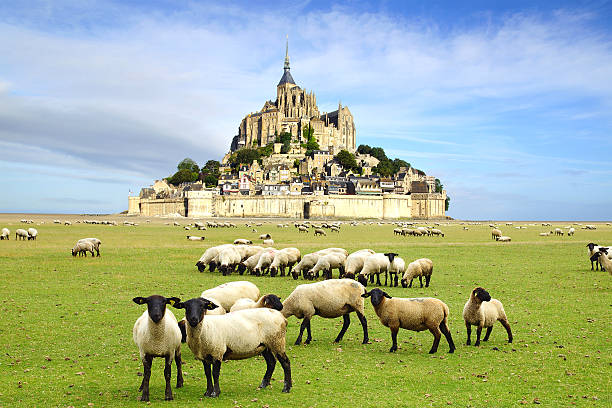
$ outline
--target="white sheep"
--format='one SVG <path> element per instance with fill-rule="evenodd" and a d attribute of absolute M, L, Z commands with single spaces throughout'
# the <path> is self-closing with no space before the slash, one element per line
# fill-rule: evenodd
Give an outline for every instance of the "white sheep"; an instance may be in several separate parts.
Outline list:
<path fill-rule="evenodd" d="M 611 261 L 612 252 L 609 247 L 599 247 L 597 252 L 590 258 L 591 262 L 596 261 L 601 265 L 601 271 L 605 270 L 612 274 L 612 259 Z"/>
<path fill-rule="evenodd" d="M 268 233 L 264 234 L 261 234 L 258 238 L 262 240 L 271 239 L 271 235 Z"/>
<path fill-rule="evenodd" d="M 558 235 L 563 236 L 564 234 L 563 230 L 559 228 L 555 228 L 554 233 L 554 234 L 558 236 Z"/>
<path fill-rule="evenodd" d="M 308 284 L 298 285 L 283 303 L 282 314 L 287 318 L 294 315 L 299 319 L 303 319 L 295 345 L 301 344 L 304 329 L 307 329 L 307 338 L 305 342 L 307 345 L 312 339 L 310 321 L 314 315 L 318 315 L 324 318 L 335 318 L 343 316 L 343 327 L 334 342 L 341 341 L 350 323 L 349 313 L 355 311 L 361 323 L 363 330 L 363 345 L 369 342 L 366 318 L 364 312 L 364 303 L 361 296 L 366 290 L 361 284 L 350 279 L 334 279 Z"/>
<path fill-rule="evenodd" d="M 241 310 L 221 316 L 206 316 L 208 310 L 213 310 L 218 306 L 204 298 L 195 298 L 184 302 L 177 303 L 173 307 L 185 309 L 186 322 L 183 326 L 185 331 L 187 344 L 197 359 L 203 362 L 207 383 L 206 391 L 204 395 L 208 397 L 218 397 L 220 393 L 219 376 L 222 361 L 243 359 L 262 354 L 267 364 L 267 369 L 259 388 L 268 387 L 278 358 L 284 371 L 284 383 L 283 392 L 289 392 L 292 385 L 290 363 L 285 351 L 287 321 L 280 312 L 267 308 L 260 308 Z"/>
<path fill-rule="evenodd" d="M 10 236 L 10 230 L 7 228 L 2 228 L 2 230 L 0 236 L 0 240 L 9 240 Z"/>
<path fill-rule="evenodd" d="M 24 229 L 17 229 L 15 232 L 16 236 L 16 240 L 20 240 L 19 239 L 23 240 L 27 240 L 29 236 L 27 231 Z"/>
<path fill-rule="evenodd" d="M 296 281 L 301 273 L 306 280 L 306 272 L 312 268 L 316 264 L 318 260 L 321 255 L 318 253 L 311 253 L 305 255 L 293 268 L 291 273 L 293 277 Z"/>
<path fill-rule="evenodd" d="M 466 325 L 467 335 L 467 345 L 471 345 L 471 325 L 477 326 L 477 339 L 475 345 L 479 347 L 482 328 L 486 326 L 487 330 L 483 341 L 488 341 L 492 328 L 496 321 L 500 321 L 506 330 L 508 335 L 508 342 L 512 344 L 513 338 L 511 329 L 502 304 L 499 300 L 493 299 L 485 289 L 481 287 L 477 287 L 471 293 L 470 297 L 464 306 L 463 317 Z"/>
<path fill-rule="evenodd" d="M 140 305 L 147 304 L 147 310 L 136 321 L 133 328 L 133 339 L 139 349 L 140 357 L 144 367 L 143 379 L 139 389 L 142 393 L 140 401 L 149 401 L 149 383 L 151 372 L 152 361 L 154 357 L 165 357 L 164 375 L 166 384 L 165 393 L 165 400 L 172 400 L 171 377 L 171 364 L 176 359 L 177 375 L 177 381 L 176 388 L 183 387 L 183 381 L 181 355 L 181 333 L 176 319 L 172 312 L 166 308 L 166 304 L 175 305 L 181 300 L 175 297 L 167 298 L 157 295 L 153 295 L 146 298 L 138 297 L 133 298 L 134 302 Z"/>
<path fill-rule="evenodd" d="M 215 261 L 220 251 L 226 248 L 234 246 L 231 244 L 223 244 L 207 249 L 197 262 L 195 264 L 199 271 L 203 272 L 208 265 L 210 272 L 214 271 L 217 265 Z"/>
<path fill-rule="evenodd" d="M 279 251 L 275 249 L 272 248 L 263 250 L 261 253 L 258 262 L 254 270 L 256 276 L 259 276 L 268 272 L 270 267 L 273 262 L 275 257 L 278 252 Z"/>
<path fill-rule="evenodd" d="M 252 241 L 247 239 L 237 239 L 233 241 L 234 245 L 251 245 L 252 243 Z"/>
<path fill-rule="evenodd" d="M 570 227 L 567 233 L 567 236 L 573 236 L 575 233 L 575 229 L 572 227 Z"/>
<path fill-rule="evenodd" d="M 240 298 L 248 298 L 255 301 L 259 299 L 260 295 L 260 292 L 256 285 L 247 281 L 234 281 L 225 283 L 213 288 L 203 291 L 201 297 L 206 298 L 213 298 L 219 301 L 217 304 L 225 309 L 225 311 L 229 312 L 233 304 Z"/>
<path fill-rule="evenodd" d="M 241 261 L 242 257 L 239 251 L 235 247 L 231 246 L 221 250 L 218 255 L 218 268 L 224 277 L 225 276 L 230 274 L 234 271 L 236 267 Z"/>
<path fill-rule="evenodd" d="M 28 234 L 28 240 L 36 240 L 38 233 L 37 229 L 33 228 L 30 228 L 27 230 Z"/>
<path fill-rule="evenodd" d="M 445 236 L 443 232 L 439 229 L 431 229 L 430 231 L 430 235 L 442 236 L 443 237 Z"/>
<path fill-rule="evenodd" d="M 273 294 L 268 294 L 262 296 L 259 300 L 255 301 L 249 298 L 242 298 L 237 300 L 231 308 L 229 312 L 234 312 L 240 310 L 256 308 L 261 308 L 265 307 L 276 310 L 280 311 L 283 307 L 282 303 L 279 297 Z"/>
<path fill-rule="evenodd" d="M 316 228 L 315 230 L 314 228 L 314 236 L 320 235 L 325 236 L 326 236 L 326 234 L 324 230 L 320 228 Z"/>
<path fill-rule="evenodd" d="M 241 275 L 246 271 L 247 271 L 252 274 L 256 273 L 255 272 L 255 267 L 256 267 L 260 257 L 263 252 L 263 250 L 262 250 L 242 261 L 238 266 L 238 271 Z"/>
<path fill-rule="evenodd" d="M 205 240 L 205 237 L 195 236 L 186 235 L 187 239 L 191 241 L 201 241 Z"/>
<path fill-rule="evenodd" d="M 380 278 L 380 274 L 383 273 L 387 274 L 390 262 L 386 254 L 382 253 L 374 253 L 365 259 L 363 269 L 359 273 L 357 280 L 364 286 L 367 286 L 368 278 L 373 282 L 374 275 L 376 275 L 377 285 L 381 285 Z"/>
<path fill-rule="evenodd" d="M 507 236 L 502 236 L 497 239 L 498 242 L 511 242 L 511 237 Z"/>
<path fill-rule="evenodd" d="M 499 229 L 493 229 L 491 232 L 492 239 L 497 240 L 502 236 L 502 231 Z"/>
<path fill-rule="evenodd" d="M 291 269 L 295 264 L 301 260 L 301 254 L 298 248 L 288 247 L 290 248 L 284 248 L 278 251 L 275 256 L 273 261 L 270 266 L 270 276 L 275 276 L 280 270 L 280 276 L 285 276 L 285 268 Z"/>
<path fill-rule="evenodd" d="M 81 239 L 76 243 L 83 242 L 91 242 L 96 252 L 98 257 L 100 256 L 100 249 L 101 241 L 97 238 L 92 237 L 90 238 L 85 238 Z"/>
<path fill-rule="evenodd" d="M 313 279 L 319 276 L 319 272 L 323 270 L 323 276 L 327 279 L 332 279 L 332 269 L 338 269 L 341 276 L 344 274 L 344 265 L 347 257 L 343 254 L 334 252 L 319 257 L 316 264 L 308 271 L 308 275 L 309 279 Z"/>
<path fill-rule="evenodd" d="M 388 269 L 389 277 L 392 279 L 391 284 L 393 286 L 398 286 L 398 276 L 403 276 L 405 272 L 406 266 L 404 259 L 400 258 L 397 253 L 386 253 L 385 255 L 389 258 L 390 262 Z M 385 274 L 385 285 L 387 285 L 387 274 Z"/>
<path fill-rule="evenodd" d="M 88 241 L 80 241 L 75 244 L 76 245 L 72 248 L 71 253 L 74 257 L 78 255 L 87 257 L 87 252 L 90 252 L 93 258 L 95 248 L 93 243 Z"/>
<path fill-rule="evenodd" d="M 449 308 L 444 302 L 435 298 L 394 298 L 378 288 L 376 288 L 363 294 L 362 297 L 371 297 L 371 301 L 377 315 L 383 325 L 391 329 L 392 345 L 389 351 L 393 352 L 397 351 L 397 335 L 400 328 L 415 331 L 429 330 L 435 338 L 429 353 L 436 354 L 442 333 L 449 344 L 449 353 L 454 353 L 455 347 L 448 325 Z"/>
<path fill-rule="evenodd" d="M 357 274 L 359 274 L 363 268 L 366 258 L 375 253 L 372 249 L 363 249 L 354 252 L 349 255 L 346 259 L 345 264 L 345 272 L 343 276 L 350 279 L 354 279 Z"/>
<path fill-rule="evenodd" d="M 274 240 L 272 239 L 265 239 L 263 242 L 264 245 L 274 245 Z"/>
<path fill-rule="evenodd" d="M 298 232 L 299 232 L 302 233 L 300 232 L 308 233 L 309 231 L 308 227 L 304 226 L 305 225 L 300 225 L 296 228 L 298 228 Z"/>
<path fill-rule="evenodd" d="M 433 263 L 430 259 L 426 258 L 420 258 L 410 263 L 407 267 L 401 281 L 403 288 L 412 287 L 412 282 L 415 277 L 419 278 L 421 289 L 423 286 L 422 278 L 425 277 L 426 282 L 425 287 L 429 287 L 431 276 L 433 272 Z"/>

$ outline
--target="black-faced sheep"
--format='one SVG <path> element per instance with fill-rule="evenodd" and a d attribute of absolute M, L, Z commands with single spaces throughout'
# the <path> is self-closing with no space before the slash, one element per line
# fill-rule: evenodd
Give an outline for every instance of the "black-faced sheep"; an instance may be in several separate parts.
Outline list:
<path fill-rule="evenodd" d="M 246 309 L 219 316 L 210 316 L 206 317 L 207 311 L 214 309 L 218 306 L 204 298 L 195 298 L 173 305 L 177 308 L 185 309 L 186 324 L 184 324 L 187 344 L 194 354 L 195 358 L 203 362 L 207 383 L 206 391 L 204 395 L 208 397 L 216 397 L 220 396 L 219 378 L 221 362 L 225 360 L 236 360 L 248 358 L 262 354 L 267 364 L 267 369 L 259 388 L 266 388 L 269 384 L 278 358 L 284 371 L 284 383 L 283 392 L 289 392 L 292 385 L 290 363 L 285 351 L 285 341 L 287 321 L 280 312 L 267 308 Z"/>
<path fill-rule="evenodd" d="M 598 261 L 601 265 L 601 269 L 607 271 L 612 275 L 612 260 L 609 259 L 609 257 L 612 252 L 609 247 L 600 247 L 598 252 L 597 252 L 591 257 L 591 261 Z"/>
<path fill-rule="evenodd" d="M 38 233 L 37 229 L 33 228 L 30 228 L 27 230 L 28 234 L 28 240 L 36 240 Z"/>
<path fill-rule="evenodd" d="M 151 372 L 152 361 L 154 357 L 165 357 L 164 375 L 166 384 L 165 393 L 165 400 L 173 400 L 171 385 L 171 364 L 176 359 L 177 373 L 177 383 L 175 387 L 179 388 L 183 386 L 181 355 L 181 332 L 175 317 L 166 305 L 175 305 L 181 300 L 175 297 L 167 298 L 157 295 L 153 295 L 146 298 L 142 297 L 136 297 L 132 300 L 139 305 L 146 304 L 148 309 L 136 320 L 133 329 L 133 339 L 139 349 L 141 359 L 144 369 L 143 379 L 139 389 L 142 393 L 140 401 L 149 401 L 149 383 Z"/>
<path fill-rule="evenodd" d="M 29 236 L 27 231 L 24 229 L 17 229 L 15 233 L 16 237 L 16 240 L 20 240 L 19 239 L 23 240 L 27 240 Z"/>
<path fill-rule="evenodd" d="M 467 332 L 467 345 L 471 345 L 471 325 L 477 326 L 477 338 L 475 346 L 479 346 L 482 328 L 484 327 L 488 328 L 483 341 L 488 341 L 491 332 L 494 324 L 497 320 L 503 325 L 507 332 L 508 336 L 508 342 L 512 344 L 513 338 L 511 329 L 502 304 L 499 300 L 493 299 L 485 289 L 481 287 L 477 287 L 472 291 L 469 299 L 464 307 L 463 314 Z"/>
<path fill-rule="evenodd" d="M 367 321 L 364 312 L 364 304 L 362 296 L 366 289 L 359 283 L 349 279 L 335 279 L 315 283 L 298 285 L 283 303 L 282 314 L 287 318 L 294 315 L 299 319 L 303 319 L 298 337 L 295 342 L 296 346 L 301 343 L 304 330 L 307 329 L 307 338 L 305 342 L 307 345 L 312 339 L 310 321 L 314 315 L 318 315 L 325 318 L 336 318 L 342 316 L 344 320 L 342 328 L 334 342 L 341 341 L 350 323 L 350 313 L 355 311 L 360 321 L 363 329 L 363 344 L 368 343 Z"/>
<path fill-rule="evenodd" d="M 81 239 L 76 243 L 83 242 L 91 242 L 96 252 L 98 257 L 100 256 L 100 249 L 101 241 L 97 238 L 92 238 L 94 237 L 90 238 L 87 238 Z"/>
<path fill-rule="evenodd" d="M 9 240 L 10 236 L 10 230 L 7 228 L 2 228 L 2 230 L 0 236 L 0 240 Z"/>
<path fill-rule="evenodd" d="M 433 272 L 433 263 L 430 259 L 426 258 L 422 258 L 414 261 L 409 264 L 405 270 L 404 276 L 402 278 L 401 283 L 403 288 L 412 287 L 413 278 L 418 277 L 422 289 L 423 285 L 422 278 L 425 277 L 426 282 L 424 287 L 429 287 L 431 276 Z"/>
<path fill-rule="evenodd" d="M 87 252 L 88 252 L 92 253 L 91 254 L 93 258 L 94 254 L 95 247 L 93 243 L 89 241 L 80 241 L 75 244 L 71 251 L 72 256 L 74 257 L 78 255 L 87 257 Z"/>
<path fill-rule="evenodd" d="M 228 247 L 232 247 L 232 244 L 223 244 L 207 249 L 204 253 L 196 263 L 196 266 L 200 272 L 204 272 L 205 269 L 208 265 L 210 272 L 213 272 L 216 268 L 217 264 L 216 260 L 219 254 L 219 252 Z"/>
<path fill-rule="evenodd" d="M 320 228 L 316 228 L 314 231 L 314 236 L 320 235 L 325 236 L 326 236 L 326 232 L 322 229 Z"/>
<path fill-rule="evenodd" d="M 497 240 L 502 236 L 502 231 L 498 229 L 493 229 L 491 232 L 492 239 Z"/>
<path fill-rule="evenodd" d="M 355 279 L 355 276 L 360 273 L 364 266 L 365 260 L 371 255 L 375 253 L 372 249 L 363 249 L 354 252 L 349 255 L 346 259 L 345 264 L 345 274 L 340 277 L 345 277 L 349 279 Z"/>
<path fill-rule="evenodd" d="M 321 270 L 325 279 L 332 279 L 332 269 L 338 269 L 340 275 L 344 275 L 344 264 L 347 257 L 343 254 L 335 252 L 336 253 L 330 253 L 322 256 L 318 259 L 316 264 L 307 272 L 307 277 L 312 280 L 318 277 Z"/>
<path fill-rule="evenodd" d="M 291 248 L 284 248 L 278 251 L 275 256 L 273 261 L 270 266 L 270 275 L 275 276 L 280 270 L 280 276 L 285 276 L 285 268 L 291 269 L 295 264 L 301 260 L 301 254 L 298 248 L 289 247 Z"/>
<path fill-rule="evenodd" d="M 389 351 L 394 353 L 397 349 L 397 334 L 400 328 L 415 331 L 429 330 L 435 338 L 430 350 L 430 354 L 436 353 L 443 333 L 449 345 L 449 353 L 454 353 L 455 347 L 448 325 L 449 310 L 447 305 L 439 299 L 433 298 L 393 298 L 378 287 L 363 294 L 362 297 L 371 297 L 371 301 L 377 315 L 383 325 L 391 329 L 392 345 Z"/>
<path fill-rule="evenodd" d="M 247 298 L 257 301 L 260 296 L 260 291 L 256 285 L 247 281 L 235 281 L 225 283 L 213 288 L 203 291 L 201 297 L 209 299 L 212 298 L 218 301 L 218 305 L 222 307 L 228 312 L 230 311 L 232 306 L 238 299 Z"/>
<path fill-rule="evenodd" d="M 279 297 L 273 294 L 268 294 L 263 296 L 257 301 L 247 298 L 242 298 L 237 300 L 231 308 L 229 312 L 234 312 L 240 310 L 255 308 L 261 308 L 265 307 L 276 310 L 280 311 L 283 307 L 282 303 Z"/>

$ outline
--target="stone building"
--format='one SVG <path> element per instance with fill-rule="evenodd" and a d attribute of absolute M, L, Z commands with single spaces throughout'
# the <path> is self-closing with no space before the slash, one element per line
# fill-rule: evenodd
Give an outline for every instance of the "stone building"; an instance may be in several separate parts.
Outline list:
<path fill-rule="evenodd" d="M 307 138 L 303 131 L 305 127 L 312 130 L 321 150 L 329 151 L 335 154 L 343 149 L 354 153 L 356 149 L 356 131 L 353 116 L 348 108 L 339 104 L 336 111 L 321 114 L 317 106 L 316 95 L 301 88 L 296 84 L 290 72 L 290 67 L 287 43 L 283 74 L 277 86 L 277 95 L 275 101 L 267 100 L 260 111 L 247 115 L 241 122 L 236 136 L 232 139 L 231 151 L 246 147 L 252 148 L 274 143 L 276 136 L 284 132 L 291 133 L 293 143 L 307 143 Z"/>

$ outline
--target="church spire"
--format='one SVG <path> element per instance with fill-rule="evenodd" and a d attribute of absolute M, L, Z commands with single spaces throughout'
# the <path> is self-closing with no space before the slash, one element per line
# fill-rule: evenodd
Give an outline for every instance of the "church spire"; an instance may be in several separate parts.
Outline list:
<path fill-rule="evenodd" d="M 288 52 L 288 35 L 287 33 L 286 40 L 286 53 L 284 63 L 284 70 L 286 71 L 290 70 L 290 64 Z"/>
<path fill-rule="evenodd" d="M 278 86 L 289 83 L 295 85 L 295 83 L 290 72 L 290 65 L 288 51 L 288 36 L 287 34 L 286 47 L 286 53 L 284 63 L 284 73 L 278 85 Z"/>

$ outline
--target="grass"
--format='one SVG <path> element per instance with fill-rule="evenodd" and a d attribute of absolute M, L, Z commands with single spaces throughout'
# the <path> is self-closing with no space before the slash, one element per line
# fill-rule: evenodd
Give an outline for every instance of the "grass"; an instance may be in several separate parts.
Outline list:
<path fill-rule="evenodd" d="M 428 332 L 399 331 L 399 352 L 390 354 L 390 331 L 380 324 L 368 299 L 365 307 L 372 344 L 360 345 L 362 331 L 355 315 L 342 343 L 332 343 L 341 326 L 341 319 L 313 319 L 313 343 L 307 346 L 292 346 L 300 326 L 294 316 L 289 319 L 287 340 L 295 385 L 290 394 L 282 394 L 282 370 L 278 364 L 271 388 L 256 390 L 266 368 L 262 357 L 222 364 L 220 398 L 202 401 L 205 383 L 202 367 L 185 344 L 183 350 L 185 388 L 173 389 L 175 401 L 164 402 L 163 360 L 154 359 L 151 382 L 151 403 L 171 407 L 212 406 L 272 407 L 413 406 L 448 406 L 499 407 L 538 403 L 548 406 L 612 406 L 611 277 L 607 272 L 591 271 L 584 246 L 587 242 L 612 243 L 612 227 L 600 223 L 596 231 L 577 230 L 575 237 L 539 237 L 538 232 L 551 230 L 538 225 L 519 230 L 506 226 L 501 229 L 514 240 L 507 244 L 492 242 L 488 225 L 442 225 L 447 237 L 394 238 L 391 225 L 343 226 L 341 233 L 316 238 L 297 233 L 294 228 L 277 229 L 274 221 L 258 228 L 258 234 L 245 227 L 194 232 L 166 225 L 161 219 L 135 227 L 76 224 L 69 226 L 51 224 L 52 216 L 35 216 L 39 237 L 37 241 L 14 241 L 14 230 L 21 227 L 18 215 L 0 215 L 0 227 L 10 227 L 12 240 L 0 242 L 0 296 L 2 300 L 0 377 L 5 385 L 0 389 L 0 407 L 62 406 L 92 407 L 143 406 L 138 400 L 142 366 L 132 339 L 132 325 L 145 308 L 132 303 L 132 297 L 159 294 L 186 299 L 197 296 L 205 289 L 229 280 L 249 279 L 258 285 L 262 293 L 275 293 L 284 299 L 301 280 L 201 273 L 193 265 L 207 247 L 242 237 L 256 240 L 259 233 L 270 232 L 279 247 L 296 246 L 304 253 L 330 246 L 339 246 L 351 251 L 367 247 L 380 251 L 394 250 L 407 260 L 430 257 L 435 265 L 430 288 L 386 288 L 389 295 L 405 297 L 432 296 L 442 299 L 450 308 L 449 326 L 458 349 L 451 356 L 443 337 L 437 355 L 427 354 L 433 339 Z M 479 347 L 465 346 L 466 335 L 461 313 L 472 287 L 482 286 L 504 303 L 516 341 L 508 345 L 504 328 L 496 324 L 490 340 Z M 93 236 L 102 239 L 101 258 L 73 258 L 68 252 L 78 238 Z M 184 239 L 188 233 L 206 235 L 206 242 L 191 242 Z M 81 217 L 61 216 L 74 222 Z M 179 319 L 183 311 L 172 310 Z"/>

